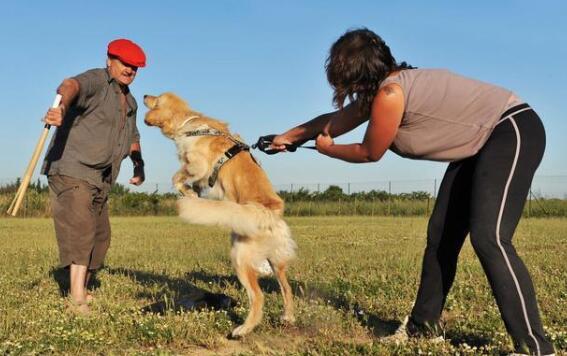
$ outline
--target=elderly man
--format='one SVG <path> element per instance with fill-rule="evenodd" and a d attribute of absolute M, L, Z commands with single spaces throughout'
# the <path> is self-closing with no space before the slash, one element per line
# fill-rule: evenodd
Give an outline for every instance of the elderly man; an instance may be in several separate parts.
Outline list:
<path fill-rule="evenodd" d="M 137 104 L 128 87 L 136 77 L 138 68 L 146 66 L 146 56 L 139 46 L 127 39 L 117 39 L 108 44 L 106 68 L 92 69 L 62 82 L 56 92 L 63 96 L 60 106 L 48 110 L 43 121 L 58 128 L 49 146 L 41 172 L 48 177 L 52 210 L 59 251 L 61 267 L 70 268 L 70 309 L 82 314 L 89 312 L 88 302 L 92 299 L 86 288 L 90 273 L 101 267 L 110 244 L 110 229 L 107 200 L 111 185 L 116 181 L 122 160 L 129 155 L 134 165 L 134 174 L 130 184 L 139 185 L 144 181 L 144 164 L 141 154 L 140 139 L 136 123 Z"/>

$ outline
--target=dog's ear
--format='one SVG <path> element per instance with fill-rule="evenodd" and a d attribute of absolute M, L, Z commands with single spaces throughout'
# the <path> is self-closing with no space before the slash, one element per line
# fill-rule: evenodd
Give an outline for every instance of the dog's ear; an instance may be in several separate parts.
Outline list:
<path fill-rule="evenodd" d="M 164 106 L 160 106 L 160 116 L 162 119 L 162 129 L 164 133 L 168 136 L 175 136 L 177 132 L 180 127 L 192 113 L 186 106 L 180 107 L 171 107 L 168 105 Z"/>
<path fill-rule="evenodd" d="M 169 107 L 174 110 L 187 111 L 191 111 L 191 110 L 188 103 L 183 99 L 177 95 L 171 92 L 167 92 L 160 95 L 160 97 L 164 97 L 165 101 L 166 99 Z"/>
<path fill-rule="evenodd" d="M 161 129 L 165 135 L 171 137 L 175 136 L 176 131 L 177 127 L 174 120 L 171 119 L 171 116 L 168 116 L 167 119 L 163 120 L 162 123 Z"/>

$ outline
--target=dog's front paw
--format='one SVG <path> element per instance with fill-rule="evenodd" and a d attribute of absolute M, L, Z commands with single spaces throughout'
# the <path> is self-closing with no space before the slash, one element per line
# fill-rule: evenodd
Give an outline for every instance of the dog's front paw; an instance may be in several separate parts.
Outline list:
<path fill-rule="evenodd" d="M 198 194 L 194 191 L 188 188 L 187 188 L 180 192 L 184 195 L 183 196 L 190 198 L 198 198 Z"/>
<path fill-rule="evenodd" d="M 187 185 L 185 184 L 176 184 L 175 187 L 182 195 L 182 196 L 190 198 L 197 198 L 198 196 L 198 194 Z"/>

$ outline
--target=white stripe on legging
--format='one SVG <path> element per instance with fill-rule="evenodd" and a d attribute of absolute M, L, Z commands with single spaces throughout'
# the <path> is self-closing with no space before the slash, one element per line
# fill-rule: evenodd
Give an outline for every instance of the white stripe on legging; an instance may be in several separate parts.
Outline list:
<path fill-rule="evenodd" d="M 513 113 L 502 120 L 509 119 L 513 126 L 516 134 L 517 141 L 515 155 L 512 167 L 511 168 L 510 174 L 506 183 L 502 200 L 498 217 L 496 229 L 497 243 L 504 257 L 507 266 L 514 281 L 520 300 L 524 317 L 528 331 L 529 336 L 534 340 L 537 348 L 537 355 L 541 355 L 539 343 L 533 334 L 526 308 L 525 302 L 523 296 L 518 280 L 513 270 L 507 255 L 500 241 L 500 226 L 509 188 L 517 163 L 520 150 L 521 139 L 518 127 L 512 115 L 517 113 Z"/>
<path fill-rule="evenodd" d="M 513 112 L 505 117 L 498 121 L 495 126 L 496 126 L 502 122 L 510 118 L 511 118 L 517 114 L 518 114 L 524 111 L 531 110 L 533 109 L 529 106 L 522 109 L 516 110 L 518 111 Z"/>

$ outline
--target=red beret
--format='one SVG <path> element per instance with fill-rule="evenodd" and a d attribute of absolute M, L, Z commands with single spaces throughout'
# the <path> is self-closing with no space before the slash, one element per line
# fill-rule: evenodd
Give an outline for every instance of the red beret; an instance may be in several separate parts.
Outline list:
<path fill-rule="evenodd" d="M 127 39 L 118 39 L 109 43 L 107 53 L 110 56 L 115 56 L 123 62 L 130 65 L 138 67 L 145 67 L 146 63 L 146 58 L 145 54 L 142 49 L 138 45 L 131 41 Z"/>

